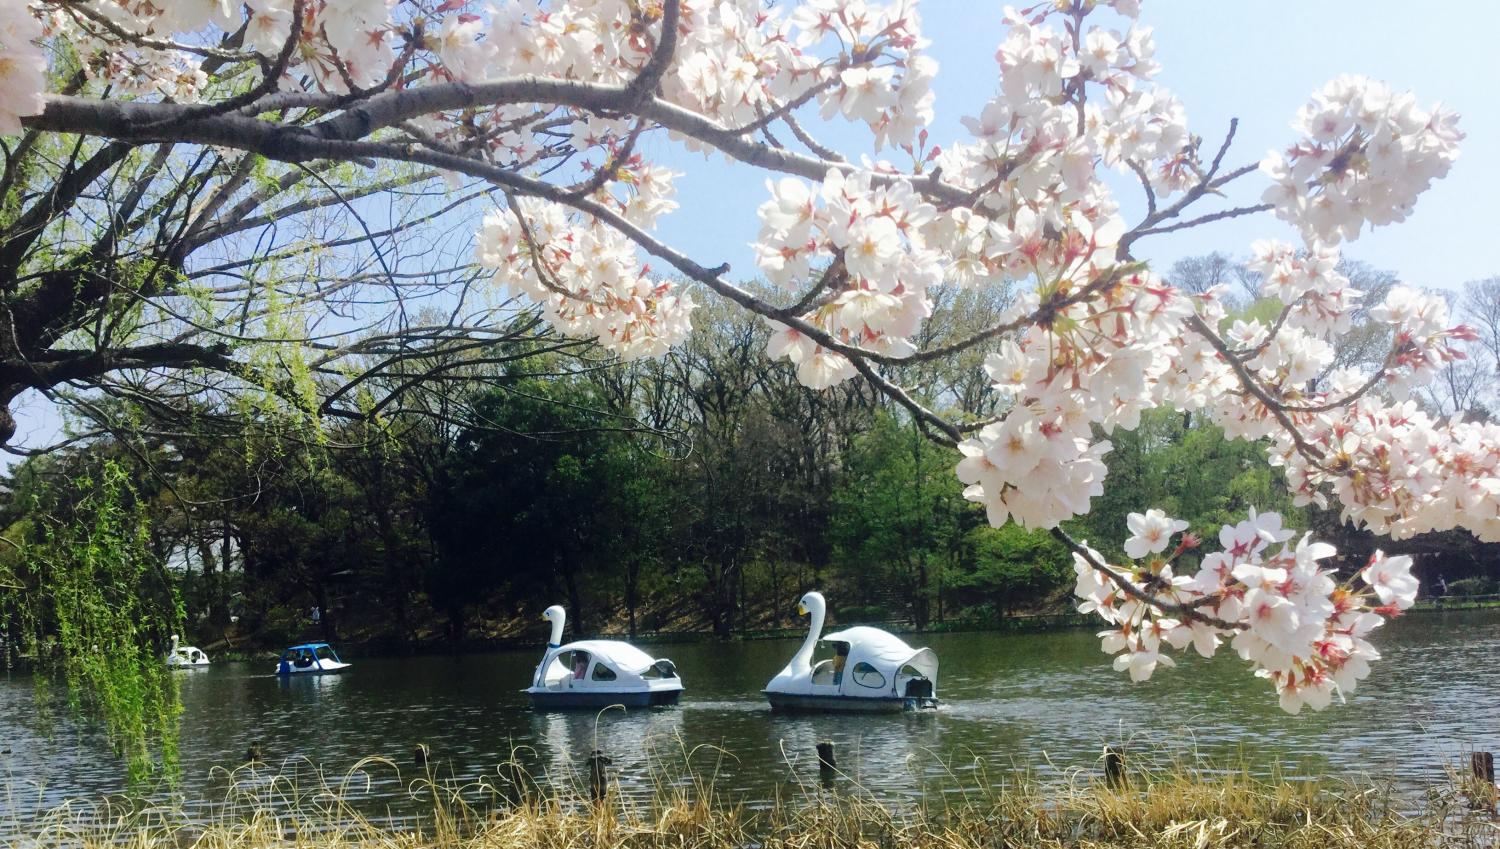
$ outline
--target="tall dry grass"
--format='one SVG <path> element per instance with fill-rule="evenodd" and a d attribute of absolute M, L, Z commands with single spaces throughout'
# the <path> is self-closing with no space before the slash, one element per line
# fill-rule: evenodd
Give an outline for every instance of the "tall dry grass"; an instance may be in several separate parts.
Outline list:
<path fill-rule="evenodd" d="M 370 758 L 336 779 L 302 769 L 295 777 L 245 767 L 228 774 L 225 798 L 208 810 L 76 804 L 62 806 L 27 826 L 22 846 L 152 849 L 415 849 L 831 849 L 1121 849 L 1403 849 L 1500 846 L 1493 794 L 1455 779 L 1417 798 L 1374 782 L 1319 782 L 1254 777 L 1244 771 L 1212 771 L 1174 763 L 1133 772 L 1127 787 L 1113 788 L 1079 772 L 1070 781 L 1042 783 L 1018 773 L 992 783 L 981 775 L 961 794 L 939 794 L 898 808 L 880 802 L 841 776 L 828 787 L 802 784 L 790 798 L 752 809 L 716 794 L 712 774 L 654 775 L 654 792 L 626 797 L 611 789 L 603 801 L 591 800 L 587 780 L 536 783 L 513 763 L 502 765 L 490 779 L 458 786 L 427 770 L 406 779 L 409 792 L 422 804 L 421 816 L 373 821 L 353 803 L 372 771 L 398 769 L 391 761 Z"/>

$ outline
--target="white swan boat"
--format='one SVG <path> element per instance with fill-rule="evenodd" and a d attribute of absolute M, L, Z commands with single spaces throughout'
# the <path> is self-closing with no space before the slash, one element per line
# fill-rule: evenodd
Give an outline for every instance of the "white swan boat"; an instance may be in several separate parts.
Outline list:
<path fill-rule="evenodd" d="M 174 633 L 171 637 L 171 647 L 166 658 L 166 662 L 169 667 L 176 669 L 204 668 L 210 665 L 210 660 L 207 654 L 196 647 L 180 645 L 180 636 Z"/>
<path fill-rule="evenodd" d="M 629 643 L 609 640 L 585 640 L 562 644 L 566 615 L 564 607 L 553 605 L 542 616 L 551 623 L 550 640 L 534 675 L 532 685 L 526 689 L 534 708 L 600 708 L 616 705 L 631 707 L 676 705 L 684 687 L 671 660 L 653 658 Z"/>
<path fill-rule="evenodd" d="M 305 674 L 325 674 L 338 672 L 348 668 L 352 665 L 342 662 L 328 643 L 307 643 L 289 647 L 283 653 L 278 663 L 275 674 L 282 676 Z"/>
<path fill-rule="evenodd" d="M 768 683 L 763 691 L 774 710 L 893 712 L 937 707 L 936 683 L 939 660 L 929 648 L 913 648 L 896 636 L 878 628 L 858 626 L 822 636 L 827 604 L 819 592 L 809 592 L 800 599 L 798 613 L 811 616 L 809 635 L 785 668 Z M 836 656 L 813 664 L 812 657 L 819 641 L 833 646 Z"/>

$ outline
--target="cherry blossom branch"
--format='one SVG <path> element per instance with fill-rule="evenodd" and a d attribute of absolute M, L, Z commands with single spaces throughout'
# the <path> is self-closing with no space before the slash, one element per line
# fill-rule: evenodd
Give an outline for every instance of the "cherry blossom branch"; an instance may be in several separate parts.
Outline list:
<path fill-rule="evenodd" d="M 466 172 L 529 195 L 571 206 L 618 230 L 648 252 L 668 262 L 684 274 L 753 312 L 782 321 L 806 334 L 819 344 L 848 358 L 855 368 L 876 387 L 947 437 L 944 444 L 955 445 L 962 435 L 957 427 L 915 400 L 900 387 L 879 375 L 869 361 L 903 364 L 907 360 L 891 357 L 842 343 L 820 328 L 791 315 L 722 279 L 728 266 L 709 269 L 652 237 L 608 208 L 589 199 L 567 195 L 557 188 L 493 166 L 483 165 L 461 157 L 409 146 L 401 146 L 407 160 Z M 367 155 L 394 159 L 395 153 L 379 143 L 347 143 Z M 577 299 L 576 295 L 563 290 L 562 295 Z"/>
<path fill-rule="evenodd" d="M 1268 394 L 1244 364 L 1239 361 L 1225 343 L 1197 314 L 1193 313 L 1185 319 L 1187 325 L 1206 340 L 1220 355 L 1235 373 L 1243 387 L 1268 410 L 1288 434 L 1300 452 L 1317 468 L 1328 471 L 1321 462 L 1324 453 L 1308 442 L 1280 404 Z"/>
<path fill-rule="evenodd" d="M 1172 232 L 1199 226 L 1217 221 L 1268 211 L 1274 207 L 1270 204 L 1264 203 L 1246 207 L 1240 207 L 1206 214 L 1195 218 L 1165 226 L 1131 231 L 1136 238 L 1145 236 Z"/>
<path fill-rule="evenodd" d="M 1149 176 L 1141 164 L 1133 160 L 1126 160 L 1126 165 L 1135 173 L 1139 180 L 1147 201 L 1148 217 L 1155 215 L 1157 211 L 1157 200 L 1155 192 L 1151 185 Z"/>
<path fill-rule="evenodd" d="M 260 83 L 247 91 L 216 103 L 191 106 L 179 117 L 168 123 L 192 121 L 218 114 L 223 114 L 236 111 L 275 91 L 286 73 L 295 50 L 302 40 L 304 12 L 306 0 L 294 0 L 289 34 L 277 56 L 270 64 L 258 54 L 253 54 L 261 66 L 263 77 Z M 214 68 L 205 63 L 205 72 L 212 72 Z"/>
<path fill-rule="evenodd" d="M 812 86 L 790 100 L 771 110 L 762 112 L 756 120 L 730 131 L 743 135 L 750 134 L 768 127 L 777 120 L 789 115 L 797 109 L 809 102 L 818 95 L 834 87 L 838 81 L 837 75 L 832 75 Z"/>
<path fill-rule="evenodd" d="M 847 270 L 842 251 L 836 251 L 833 260 L 820 276 L 818 280 L 796 303 L 784 308 L 785 313 L 793 315 L 800 315 L 806 312 L 818 300 L 819 296 L 833 286 L 842 284 L 848 280 Z"/>
<path fill-rule="evenodd" d="M 1380 367 L 1359 387 L 1338 400 L 1322 404 L 1309 406 L 1282 405 L 1288 412 L 1313 414 L 1327 412 L 1349 405 L 1363 397 L 1375 388 L 1387 375 L 1400 349 L 1398 345 L 1393 347 Z"/>
<path fill-rule="evenodd" d="M 130 32 L 84 3 L 66 3 L 68 13 L 79 15 L 97 25 L 116 38 L 154 50 L 169 52 L 179 52 L 201 56 L 227 63 L 234 63 L 263 60 L 262 54 L 252 51 L 234 51 L 161 39 L 152 38 L 143 34 Z"/>
<path fill-rule="evenodd" d="M 542 257 L 542 250 L 536 241 L 528 222 L 519 204 L 511 193 L 505 193 L 507 205 L 516 220 L 526 246 L 533 271 L 544 288 L 562 297 L 607 309 L 607 303 L 572 292 L 556 281 L 550 270 L 546 267 Z"/>
<path fill-rule="evenodd" d="M 680 0 L 664 0 L 662 7 L 661 34 L 649 59 L 638 75 L 626 87 L 626 110 L 632 111 L 654 95 L 675 54 L 678 37 L 678 23 L 680 11 Z"/>
<path fill-rule="evenodd" d="M 1112 266 L 1105 272 L 1098 275 L 1071 294 L 1066 295 L 1060 290 L 1055 292 L 1032 313 L 1010 322 L 994 326 L 964 339 L 941 347 L 918 352 L 894 362 L 902 364 L 921 363 L 948 357 L 1031 324 L 1049 325 L 1056 316 L 1072 306 L 1087 301 L 1121 279 L 1144 270 L 1148 265 L 1141 261 L 1132 261 Z"/>
<path fill-rule="evenodd" d="M 801 143 L 825 162 L 832 163 L 843 163 L 847 160 L 840 154 L 816 141 L 801 125 L 792 114 L 789 113 L 783 116 L 783 121 L 794 135 Z"/>
<path fill-rule="evenodd" d="M 956 448 L 958 443 L 962 438 L 962 433 L 956 426 L 911 397 L 904 389 L 879 375 L 873 366 L 863 358 L 851 357 L 850 360 L 855 369 L 880 391 L 903 406 L 919 420 L 937 429 L 943 436 L 929 434 L 929 438 L 949 448 Z"/>
<path fill-rule="evenodd" d="M 617 178 L 625 163 L 633 156 L 637 142 L 647 125 L 637 121 L 624 140 L 610 156 L 609 162 L 599 168 L 589 179 L 566 191 L 569 196 L 584 197 L 589 196 Z"/>
<path fill-rule="evenodd" d="M 1216 180 L 1215 176 L 1237 132 L 1238 118 L 1232 118 L 1227 133 L 1207 171 L 1199 182 L 1185 192 L 1183 196 L 1168 207 L 1157 210 L 1153 203 L 1147 216 L 1121 238 L 1118 248 L 1118 255 L 1123 258 L 1129 254 L 1130 245 L 1142 236 L 1173 231 L 1214 221 L 1269 209 L 1269 205 L 1259 208 L 1248 208 L 1202 216 L 1189 222 L 1167 227 L 1156 227 L 1160 223 L 1177 217 L 1189 206 L 1211 191 L 1215 191 L 1224 184 L 1255 169 L 1239 169 L 1231 174 Z"/>
<path fill-rule="evenodd" d="M 1128 596 L 1159 610 L 1177 615 L 1184 619 L 1197 621 L 1228 631 L 1244 630 L 1249 627 L 1243 622 L 1232 622 L 1202 612 L 1201 607 L 1215 603 L 1214 596 L 1206 596 L 1188 604 L 1164 601 L 1158 596 L 1148 595 L 1133 582 L 1116 572 L 1113 567 L 1100 561 L 1091 550 L 1076 541 L 1059 526 L 1051 528 L 1051 534 L 1071 551 L 1086 561 L 1090 566 L 1103 574 Z"/>
<path fill-rule="evenodd" d="M 578 108 L 601 113 L 630 113 L 698 140 L 745 164 L 821 182 L 830 167 L 850 171 L 859 170 L 824 148 L 817 159 L 750 140 L 697 113 L 655 98 L 646 98 L 637 108 L 629 109 L 629 87 L 522 76 L 472 84 L 456 82 L 387 91 L 372 95 L 333 117 L 306 127 L 265 122 L 239 113 L 212 116 L 173 127 L 169 134 L 151 130 L 152 125 L 166 127 L 186 109 L 180 104 L 131 101 L 106 101 L 49 94 L 43 114 L 24 118 L 23 125 L 46 131 L 84 134 L 142 141 L 178 141 L 240 149 L 283 160 L 323 158 L 349 149 L 339 145 L 426 114 L 479 107 L 537 103 Z M 973 205 L 973 193 L 939 180 L 927 179 L 915 184 L 935 199 L 951 205 Z M 289 100 L 275 94 L 254 105 L 259 112 L 293 103 L 306 107 L 338 105 L 339 97 L 296 95 Z M 909 178 L 874 171 L 870 177 L 874 185 L 888 185 Z M 789 115 L 787 125 L 797 127 Z"/>
<path fill-rule="evenodd" d="M 1293 312 L 1294 304 L 1287 304 L 1281 310 L 1272 324 L 1265 339 L 1253 349 L 1237 351 L 1233 355 L 1241 361 L 1247 361 L 1265 350 L 1275 338 L 1279 335 L 1280 331 Z"/>

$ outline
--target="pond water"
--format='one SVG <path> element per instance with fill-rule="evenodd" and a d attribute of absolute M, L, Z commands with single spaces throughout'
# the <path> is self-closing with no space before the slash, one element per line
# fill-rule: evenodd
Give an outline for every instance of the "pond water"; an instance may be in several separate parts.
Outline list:
<path fill-rule="evenodd" d="M 1413 786 L 1438 779 L 1468 751 L 1500 749 L 1500 613 L 1452 612 L 1411 614 L 1377 632 L 1375 642 L 1386 657 L 1348 703 L 1319 714 L 1283 715 L 1268 687 L 1227 650 L 1210 662 L 1189 657 L 1142 685 L 1112 671 L 1090 630 L 1013 634 L 968 633 L 910 637 L 935 649 L 942 662 L 938 690 L 947 705 L 932 714 L 772 716 L 759 690 L 796 649 L 796 639 L 642 646 L 677 663 L 687 687 L 680 707 L 630 712 L 533 713 L 521 692 L 538 660 L 536 651 L 393 658 L 345 657 L 354 667 L 341 675 L 280 680 L 270 675 L 272 662 L 218 663 L 206 670 L 180 673 L 182 781 L 177 802 L 191 810 L 224 798 L 228 776 L 253 741 L 262 741 L 267 761 L 313 786 L 319 769 L 334 782 L 365 756 L 386 756 L 401 768 L 374 767 L 352 787 L 362 810 L 396 816 L 422 807 L 409 796 L 414 744 L 429 744 L 440 774 L 472 789 L 515 750 L 531 771 L 552 782 L 577 782 L 591 749 L 607 751 L 622 792 L 644 794 L 652 784 L 686 781 L 685 760 L 728 798 L 756 805 L 817 780 L 816 742 L 833 740 L 847 783 L 892 803 L 936 792 L 961 792 L 1019 767 L 1044 780 L 1097 769 L 1104 744 L 1124 744 L 1129 752 L 1247 764 L 1257 771 L 1389 777 Z M 0 681 L 0 833 L 68 799 L 96 798 L 125 789 L 124 771 L 97 732 L 60 719 L 49 726 L 39 720 L 33 683 L 19 676 Z"/>

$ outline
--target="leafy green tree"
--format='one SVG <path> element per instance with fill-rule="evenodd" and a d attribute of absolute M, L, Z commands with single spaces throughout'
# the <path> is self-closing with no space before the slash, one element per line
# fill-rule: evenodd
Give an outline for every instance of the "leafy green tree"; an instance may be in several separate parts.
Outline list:
<path fill-rule="evenodd" d="M 1003 616 L 1020 604 L 1042 601 L 1057 595 L 1071 585 L 1074 574 L 1071 555 L 1065 547 L 1048 532 L 1026 530 L 1012 523 L 997 529 L 977 522 L 964 536 L 962 561 L 965 568 L 952 570 L 948 582 L 949 591 L 960 604 Z"/>
<path fill-rule="evenodd" d="M 84 716 L 100 719 L 112 744 L 126 759 L 133 779 L 143 779 L 159 770 L 176 773 L 176 688 L 161 654 L 169 629 L 180 625 L 182 613 L 174 585 L 159 554 L 152 547 L 146 509 L 125 468 L 114 460 L 74 455 L 64 461 L 82 461 L 81 467 L 56 469 L 71 462 L 46 464 L 51 470 L 32 469 L 12 504 L 27 512 L 25 519 L 11 526 L 10 574 L 14 582 L 0 585 L 0 609 L 10 614 L 9 638 L 19 641 L 18 649 L 34 657 L 42 673 L 38 683 L 61 678 L 73 709 Z"/>
<path fill-rule="evenodd" d="M 474 421 L 460 436 L 431 498 L 429 520 L 438 556 L 426 583 L 430 599 L 448 618 L 450 637 L 465 635 L 472 607 L 498 592 L 512 602 L 540 603 L 562 592 L 579 631 L 587 629 L 596 596 L 584 584 L 594 570 L 606 566 L 615 548 L 606 534 L 610 524 L 599 520 L 612 500 L 622 497 L 612 490 L 623 478 L 606 474 L 612 468 L 608 448 L 611 435 L 622 427 L 600 408 L 587 383 L 521 377 L 504 389 L 493 389 L 474 401 Z"/>
<path fill-rule="evenodd" d="M 864 603 L 893 600 L 880 596 L 880 587 L 895 588 L 912 622 L 920 629 L 927 626 L 943 575 L 952 569 L 959 549 L 961 516 L 967 511 L 959 481 L 954 477 L 945 451 L 922 436 L 912 424 L 888 415 L 879 415 L 870 431 L 857 440 L 848 458 L 846 475 L 834 499 L 836 511 L 830 530 L 839 569 Z"/>
<path fill-rule="evenodd" d="M 1118 556 L 1127 533 L 1122 517 L 1130 512 L 1141 512 L 1147 504 L 1160 507 L 1170 515 L 1188 521 L 1193 532 L 1213 535 L 1223 523 L 1238 521 L 1250 507 L 1281 512 L 1291 522 L 1300 522 L 1301 509 L 1294 506 L 1280 473 L 1265 462 L 1265 447 L 1252 442 L 1226 439 L 1218 426 L 1169 410 L 1152 410 L 1143 415 L 1140 426 L 1132 431 L 1118 430 L 1111 435 L 1110 474 L 1105 481 L 1103 494 L 1094 500 L 1090 514 L 1074 524 L 1101 551 Z"/>

